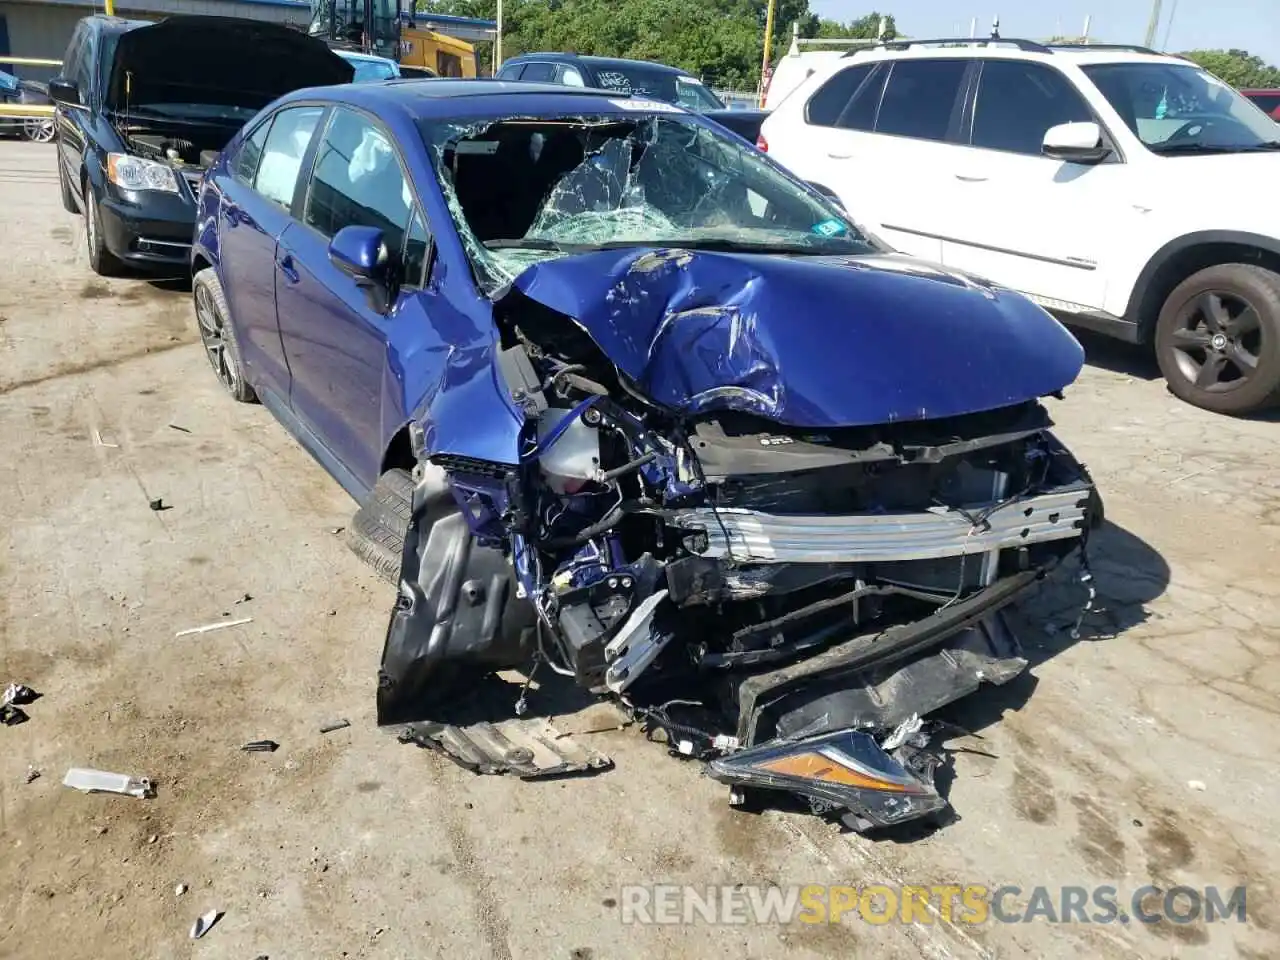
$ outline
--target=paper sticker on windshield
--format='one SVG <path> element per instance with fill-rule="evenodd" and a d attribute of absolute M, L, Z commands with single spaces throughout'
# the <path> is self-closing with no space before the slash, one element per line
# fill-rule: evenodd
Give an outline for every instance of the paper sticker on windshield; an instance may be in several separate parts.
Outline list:
<path fill-rule="evenodd" d="M 824 237 L 835 237 L 844 234 L 847 230 L 847 226 L 842 222 L 833 218 L 818 222 L 810 229 L 814 233 Z"/>
<path fill-rule="evenodd" d="M 681 113 L 681 109 L 672 104 L 659 101 L 636 99 L 623 100 L 619 99 L 610 99 L 608 102 L 621 109 L 631 111 L 669 113 Z"/>

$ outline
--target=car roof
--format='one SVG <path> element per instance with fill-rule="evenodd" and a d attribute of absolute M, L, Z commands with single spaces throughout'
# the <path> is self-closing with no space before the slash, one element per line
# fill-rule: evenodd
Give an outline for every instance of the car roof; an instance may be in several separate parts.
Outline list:
<path fill-rule="evenodd" d="M 634 66 L 657 72 L 683 76 L 692 76 L 688 71 L 658 62 L 621 58 L 551 52 L 531 52 L 508 58 L 503 64 L 515 61 L 540 61 L 582 63 L 592 67 L 623 66 Z"/>
<path fill-rule="evenodd" d="M 970 44 L 954 40 L 951 45 L 928 45 L 927 39 L 913 42 L 920 45 L 903 48 L 891 46 L 862 48 L 851 51 L 842 58 L 854 63 L 886 59 L 928 59 L 949 58 L 972 59 L 1002 59 L 1059 64 L 1068 63 L 1080 66 L 1129 63 L 1138 64 L 1162 63 L 1171 65 L 1197 66 L 1185 58 L 1137 49 L 1126 45 L 1088 44 L 1045 45 L 1028 41 L 1008 40 L 987 41 L 976 39 Z M 1021 48 L 1015 44 L 1025 44 L 1027 48 Z"/>
<path fill-rule="evenodd" d="M 82 18 L 104 33 L 123 33 L 138 28 L 152 25 L 158 21 L 139 19 L 130 19 L 102 14 L 94 14 L 84 18 Z"/>
<path fill-rule="evenodd" d="M 359 60 L 371 62 L 385 62 L 394 63 L 390 58 L 366 53 L 335 48 L 331 48 L 333 53 L 348 60 Z"/>
<path fill-rule="evenodd" d="M 448 118 L 470 116 L 563 116 L 578 113 L 636 115 L 655 113 L 697 116 L 670 103 L 657 103 L 651 111 L 642 99 L 622 97 L 615 91 L 537 82 L 444 78 L 403 78 L 390 80 L 310 88 L 287 95 L 285 99 L 338 102 L 377 111 L 387 108 L 399 109 L 414 119 Z"/>

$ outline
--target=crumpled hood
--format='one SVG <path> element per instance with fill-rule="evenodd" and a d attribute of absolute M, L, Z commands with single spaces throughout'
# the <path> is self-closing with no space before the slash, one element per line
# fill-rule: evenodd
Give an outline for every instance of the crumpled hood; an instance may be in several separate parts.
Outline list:
<path fill-rule="evenodd" d="M 225 17 L 175 16 L 119 34 L 104 103 L 109 109 L 122 109 L 127 104 L 183 103 L 216 104 L 258 109 L 285 94 L 304 87 L 348 83 L 354 74 L 351 64 L 336 55 L 320 40 L 282 25 L 260 21 Z"/>
<path fill-rule="evenodd" d="M 988 410 L 1048 395 L 1072 383 L 1083 365 L 1083 348 L 1061 324 L 1025 297 L 904 256 L 800 257 L 678 250 L 600 251 L 538 263 L 522 272 L 512 283 L 522 294 L 577 321 L 613 363 L 656 403 L 689 413 L 731 408 L 800 427 L 854 426 L 946 417 Z"/>

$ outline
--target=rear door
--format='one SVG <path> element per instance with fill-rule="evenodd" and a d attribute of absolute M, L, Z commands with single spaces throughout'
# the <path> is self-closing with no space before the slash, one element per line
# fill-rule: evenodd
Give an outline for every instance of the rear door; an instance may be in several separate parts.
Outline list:
<path fill-rule="evenodd" d="M 1100 121 L 1067 76 L 1048 64 L 1022 60 L 991 59 L 984 62 L 976 88 L 966 145 L 955 149 L 943 171 L 953 184 L 951 205 L 954 215 L 944 233 L 943 261 L 1040 298 L 1054 308 L 1070 312 L 1101 308 L 1104 301 L 1107 260 L 1131 224 L 1136 229 L 1140 215 L 1127 200 L 1132 169 L 1115 153 L 1103 163 L 1091 165 L 1061 162 L 1041 155 L 1045 131 L 1063 122 Z"/>
<path fill-rule="evenodd" d="M 388 342 L 426 325 L 418 295 L 430 237 L 394 140 L 380 122 L 365 113 L 335 107 L 320 141 L 299 217 L 282 236 L 277 254 L 277 312 L 285 352 L 293 378 L 290 397 L 293 411 L 343 469 L 333 471 L 353 495 L 361 498 L 377 479 L 384 443 L 384 406 L 399 397 L 394 378 L 388 377 Z M 330 240 L 343 228 L 352 224 L 380 228 L 389 252 L 404 264 L 404 282 L 389 310 L 379 313 L 353 279 L 333 266 L 327 253 Z"/>
<path fill-rule="evenodd" d="M 893 61 L 875 117 L 874 133 L 862 136 L 869 144 L 870 161 L 851 160 L 851 171 L 860 173 L 862 196 L 850 198 L 852 214 L 870 219 L 887 242 L 901 251 L 935 261 L 942 260 L 941 236 L 950 228 L 955 215 L 951 204 L 954 182 L 944 171 L 958 148 L 965 92 L 977 67 L 972 60 L 908 58 Z"/>
<path fill-rule="evenodd" d="M 276 319 L 275 261 L 277 241 L 289 224 L 304 161 L 325 108 L 318 105 L 288 107 L 267 117 L 244 139 L 228 166 L 230 175 L 223 179 L 219 213 L 219 248 L 221 276 L 249 381 L 276 394 L 281 402 L 287 402 L 291 380 Z"/>

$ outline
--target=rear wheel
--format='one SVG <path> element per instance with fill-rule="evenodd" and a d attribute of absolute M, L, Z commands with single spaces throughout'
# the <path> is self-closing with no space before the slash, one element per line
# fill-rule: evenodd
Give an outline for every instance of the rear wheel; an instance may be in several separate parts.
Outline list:
<path fill-rule="evenodd" d="M 61 157 L 57 156 L 55 161 L 57 166 L 58 176 L 62 202 L 65 210 L 70 213 L 80 213 L 79 206 L 64 168 Z"/>
<path fill-rule="evenodd" d="M 53 118 L 24 121 L 23 131 L 26 138 L 31 141 L 41 143 L 48 143 L 54 139 L 55 131 Z"/>
<path fill-rule="evenodd" d="M 347 539 L 348 546 L 357 556 L 374 569 L 380 578 L 392 584 L 399 583 L 406 533 L 411 519 L 414 484 L 409 471 L 397 468 L 384 473 L 378 480 L 368 500 L 354 515 Z"/>
<path fill-rule="evenodd" d="M 1233 263 L 1209 267 L 1193 275 L 1173 290 L 1160 312 L 1155 331 L 1156 357 L 1172 393 L 1195 406 L 1220 413 L 1245 415 L 1280 401 L 1280 274 L 1254 265 Z"/>

